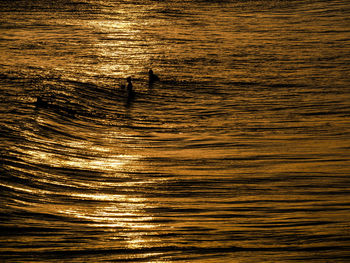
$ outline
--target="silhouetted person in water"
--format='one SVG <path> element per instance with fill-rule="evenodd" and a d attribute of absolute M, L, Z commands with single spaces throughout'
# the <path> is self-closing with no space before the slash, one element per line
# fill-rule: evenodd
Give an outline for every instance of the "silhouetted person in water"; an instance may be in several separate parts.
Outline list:
<path fill-rule="evenodd" d="M 155 81 L 159 81 L 160 80 L 158 76 L 154 74 L 152 69 L 150 69 L 149 72 L 149 84 L 153 84 Z"/>
<path fill-rule="evenodd" d="M 128 77 L 127 80 L 127 84 L 128 82 L 127 87 L 128 97 L 129 99 L 134 97 L 135 96 L 135 92 L 133 90 L 133 86 L 131 80 L 132 80 L 131 77 Z"/>
<path fill-rule="evenodd" d="M 42 97 L 38 96 L 36 99 L 35 105 L 38 109 L 39 107 L 43 108 L 47 108 L 48 106 L 48 102 L 43 100 Z"/>

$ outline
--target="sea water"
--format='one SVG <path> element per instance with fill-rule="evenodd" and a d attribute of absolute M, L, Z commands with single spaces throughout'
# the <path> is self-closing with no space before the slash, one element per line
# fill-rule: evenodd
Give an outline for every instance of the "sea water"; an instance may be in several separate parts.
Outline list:
<path fill-rule="evenodd" d="M 342 262 L 350 262 L 350 59 L 350 3 L 344 0 L 287 1 L 271 0 L 183 1 L 61 0 L 16 0 L 0 2 L 0 144 L 1 161 L 0 180 L 1 194 L 0 217 L 0 259 L 6 262 Z M 129 97 L 124 86 L 130 75 L 136 97 Z M 148 84 L 148 69 L 153 69 L 161 81 Z"/>

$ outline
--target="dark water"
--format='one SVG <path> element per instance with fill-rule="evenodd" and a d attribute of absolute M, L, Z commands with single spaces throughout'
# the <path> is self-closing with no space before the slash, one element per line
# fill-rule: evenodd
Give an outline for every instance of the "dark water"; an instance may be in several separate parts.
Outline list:
<path fill-rule="evenodd" d="M 350 3 L 346 1 L 151 1 L 73 0 L 57 1 L 41 0 L 21 1 L 0 2 L 0 110 L 1 152 L 0 260 L 7 262 L 321 262 L 350 262 L 350 76 Z M 129 99 L 120 87 L 128 76 L 132 76 L 137 97 Z M 149 87 L 147 72 L 151 67 L 163 80 Z M 38 96 L 46 102 L 35 107 Z"/>

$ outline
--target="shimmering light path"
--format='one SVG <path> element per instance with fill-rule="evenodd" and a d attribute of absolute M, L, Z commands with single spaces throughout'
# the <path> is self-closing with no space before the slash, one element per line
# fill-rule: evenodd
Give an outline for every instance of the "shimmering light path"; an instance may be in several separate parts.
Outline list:
<path fill-rule="evenodd" d="M 349 120 L 350 113 L 349 64 L 350 51 L 348 13 L 349 3 L 345 1 L 153 1 L 69 0 L 54 2 L 37 0 L 33 1 L 0 1 L 0 151 L 1 155 L 0 178 L 0 261 L 11 262 L 240 262 L 348 262 L 350 258 L 349 222 L 350 217 Z M 128 76 L 132 77 L 136 97 L 130 98 L 122 86 Z M 151 67 L 162 80 L 150 86 L 147 79 Z"/>

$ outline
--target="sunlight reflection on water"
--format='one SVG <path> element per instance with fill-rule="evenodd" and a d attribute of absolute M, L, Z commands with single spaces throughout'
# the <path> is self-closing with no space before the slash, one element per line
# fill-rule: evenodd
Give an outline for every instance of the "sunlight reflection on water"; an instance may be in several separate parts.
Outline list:
<path fill-rule="evenodd" d="M 348 9 L 348 2 L 338 1 L 329 4 L 324 1 L 300 2 L 262 1 L 106 1 L 90 0 L 54 2 L 29 1 L 0 1 L 1 36 L 0 41 L 2 102 L 0 108 L 1 126 L 1 185 L 0 229 L 4 234 L 0 239 L 0 256 L 23 262 L 39 258 L 45 261 L 87 262 L 112 261 L 159 262 L 287 262 L 349 259 L 348 213 L 349 209 L 349 125 L 347 40 L 344 36 L 347 26 L 343 11 Z M 128 104 L 129 97 L 120 86 L 128 76 L 132 76 L 136 97 Z M 149 86 L 147 72 L 151 67 L 161 78 L 160 82 Z M 48 106 L 35 105 L 38 97 L 49 100 Z"/>

